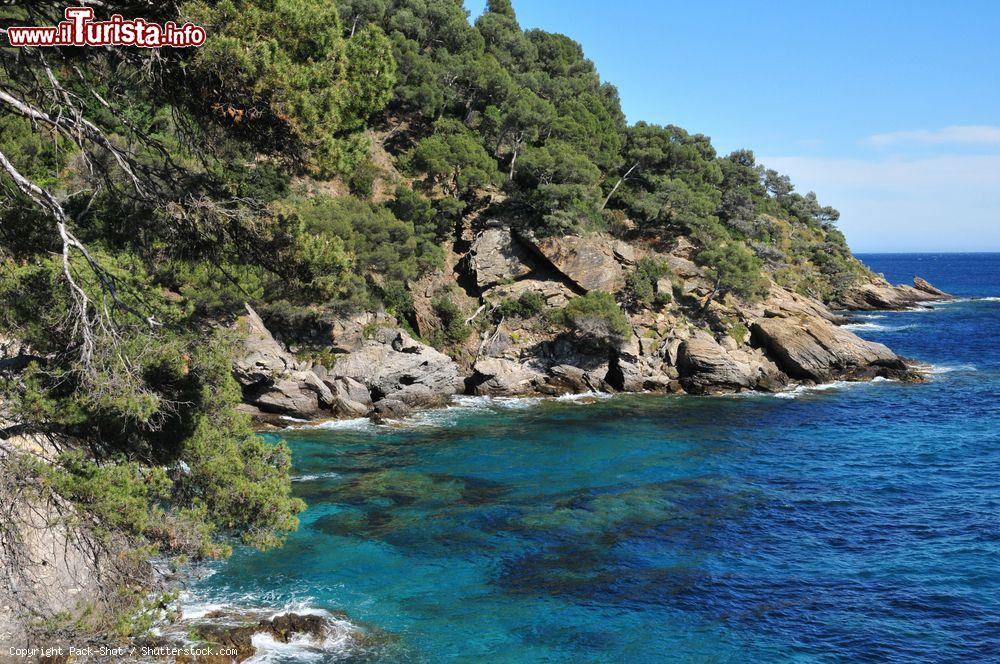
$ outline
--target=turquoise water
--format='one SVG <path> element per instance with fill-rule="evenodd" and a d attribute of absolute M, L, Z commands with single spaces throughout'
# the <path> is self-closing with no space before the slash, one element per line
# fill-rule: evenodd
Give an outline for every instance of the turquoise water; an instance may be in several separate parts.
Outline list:
<path fill-rule="evenodd" d="M 463 400 L 456 408 L 430 412 L 394 429 L 355 422 L 328 429 L 287 432 L 295 457 L 296 491 L 310 506 L 285 548 L 264 554 L 242 550 L 191 590 L 198 601 L 314 607 L 345 611 L 353 621 L 393 637 L 360 653 L 324 655 L 380 662 L 725 662 L 986 661 L 1000 654 L 1000 504 L 1000 301 L 975 298 L 924 311 L 865 315 L 857 332 L 936 367 L 927 384 L 858 383 L 772 396 L 697 397 L 621 396 L 597 401 Z M 953 256 L 866 256 L 866 261 L 894 281 L 909 281 L 915 272 L 964 297 L 1000 297 L 1000 254 Z"/>

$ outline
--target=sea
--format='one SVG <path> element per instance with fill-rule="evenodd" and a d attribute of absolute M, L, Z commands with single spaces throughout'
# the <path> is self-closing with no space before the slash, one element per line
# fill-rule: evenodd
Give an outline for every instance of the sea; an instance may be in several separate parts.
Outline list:
<path fill-rule="evenodd" d="M 868 254 L 859 257 L 894 283 L 910 283 L 915 274 L 958 296 L 957 301 L 909 311 L 858 314 L 854 332 L 931 366 L 926 383 L 840 383 L 779 393 L 726 396 L 589 395 L 559 399 L 458 398 L 453 406 L 384 426 L 356 420 L 281 432 L 294 453 L 295 493 L 309 503 L 299 528 L 282 548 L 265 553 L 238 548 L 230 560 L 205 567 L 183 595 L 189 616 L 228 606 L 329 613 L 336 627 L 326 643 L 257 641 L 256 662 L 976 662 L 1000 660 L 1000 254 Z"/>

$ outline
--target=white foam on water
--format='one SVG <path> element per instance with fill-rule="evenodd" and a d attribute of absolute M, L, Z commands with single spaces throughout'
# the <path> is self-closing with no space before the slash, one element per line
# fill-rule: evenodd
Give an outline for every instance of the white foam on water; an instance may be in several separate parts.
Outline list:
<path fill-rule="evenodd" d="M 325 632 L 320 640 L 304 634 L 293 636 L 288 643 L 278 641 L 270 634 L 261 632 L 253 635 L 252 642 L 258 652 L 246 661 L 261 663 L 327 661 L 349 656 L 361 632 L 361 628 L 347 620 L 335 616 L 325 609 L 318 608 L 306 600 L 289 602 L 280 608 L 261 606 L 259 594 L 247 593 L 227 601 L 208 601 L 185 594 L 182 598 L 181 607 L 183 620 L 181 624 L 204 621 L 236 625 L 242 620 L 241 616 L 253 615 L 269 620 L 291 613 L 302 615 L 314 615 L 324 618 Z M 231 613 L 236 618 L 205 618 L 214 612 Z M 185 630 L 173 635 L 186 642 L 190 641 Z"/>
<path fill-rule="evenodd" d="M 798 385 L 790 389 L 784 391 L 773 393 L 771 396 L 784 399 L 794 399 L 806 394 L 814 392 L 821 392 L 845 388 L 851 386 L 861 384 L 857 382 L 847 381 L 833 381 L 833 382 L 814 385 Z"/>
<path fill-rule="evenodd" d="M 495 408 L 517 410 L 525 409 L 542 402 L 544 397 L 501 397 L 460 395 L 453 397 L 453 402 L 456 407 L 473 410 L 486 410 Z"/>
<path fill-rule="evenodd" d="M 568 402 L 585 402 L 591 400 L 602 400 L 611 398 L 615 395 L 605 392 L 592 392 L 588 392 L 562 395 L 554 398 L 555 401 Z"/>
<path fill-rule="evenodd" d="M 287 427 L 292 430 L 345 430 L 370 431 L 376 429 L 374 424 L 369 418 L 351 418 L 353 419 L 332 420 L 300 426 Z"/>
<path fill-rule="evenodd" d="M 269 633 L 258 633 L 253 636 L 251 641 L 257 653 L 245 661 L 256 664 L 287 662 L 313 662 L 328 661 L 332 658 L 346 657 L 350 654 L 358 628 L 347 621 L 331 619 L 327 632 L 322 640 L 318 642 L 308 635 L 295 635 L 286 643 L 277 640 Z"/>
<path fill-rule="evenodd" d="M 860 331 L 883 332 L 891 332 L 900 331 L 917 327 L 914 325 L 893 326 L 870 322 L 854 323 L 842 325 L 840 328 L 856 332 Z"/>
<path fill-rule="evenodd" d="M 331 479 L 340 477 L 340 473 L 332 472 L 326 472 L 315 474 L 309 474 L 292 477 L 290 481 L 297 482 L 313 481 L 321 479 Z"/>
<path fill-rule="evenodd" d="M 971 364 L 962 364 L 960 365 L 929 365 L 925 368 L 920 368 L 919 370 L 924 373 L 935 375 L 945 374 L 955 372 L 974 372 L 978 370 L 977 367 Z"/>

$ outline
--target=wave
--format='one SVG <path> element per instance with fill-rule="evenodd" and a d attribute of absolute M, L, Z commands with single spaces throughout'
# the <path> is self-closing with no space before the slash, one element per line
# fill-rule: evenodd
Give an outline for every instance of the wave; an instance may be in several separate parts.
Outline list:
<path fill-rule="evenodd" d="M 959 365 L 928 365 L 924 368 L 919 369 L 921 372 L 933 375 L 945 374 L 955 372 L 974 372 L 978 371 L 977 367 L 971 364 L 963 364 Z"/>
<path fill-rule="evenodd" d="M 288 427 L 289 430 L 347 430 L 369 432 L 375 432 L 389 428 L 413 428 L 451 426 L 457 422 L 457 417 L 467 413 L 506 410 L 524 410 L 548 401 L 567 403 L 584 403 L 612 398 L 614 394 L 599 392 L 585 392 L 554 397 L 542 396 L 529 396 L 519 397 L 455 395 L 448 406 L 418 410 L 408 417 L 397 419 L 387 419 L 378 424 L 367 418 L 357 418 L 341 420 L 331 420 L 309 424 L 302 424 L 298 421 Z M 320 478 L 317 476 L 305 476 L 293 479 L 300 481 Z"/>
<path fill-rule="evenodd" d="M 327 661 L 348 656 L 355 647 L 363 631 L 361 627 L 324 609 L 318 608 L 310 600 L 298 600 L 287 602 L 279 607 L 260 604 L 262 595 L 252 592 L 230 598 L 226 601 L 214 601 L 197 598 L 189 593 L 183 595 L 179 606 L 182 619 L 167 636 L 172 636 L 186 643 L 192 641 L 185 626 L 194 623 L 205 623 L 229 626 L 241 624 L 250 616 L 255 620 L 271 620 L 287 614 L 322 616 L 326 627 L 322 639 L 318 640 L 304 634 L 295 636 L 287 643 L 275 640 L 271 634 L 261 632 L 253 635 L 252 642 L 257 651 L 247 662 L 261 663 Z"/>
<path fill-rule="evenodd" d="M 910 329 L 916 327 L 916 325 L 909 325 L 893 326 L 870 322 L 854 323 L 842 325 L 840 328 L 856 332 L 860 331 L 883 332 L 895 332 Z"/>
<path fill-rule="evenodd" d="M 290 481 L 297 482 L 313 481 L 321 479 L 330 479 L 340 477 L 340 473 L 332 472 L 326 472 L 315 474 L 309 474 L 292 477 Z"/>
<path fill-rule="evenodd" d="M 566 402 L 585 402 L 593 400 L 602 400 L 611 398 L 616 395 L 611 393 L 590 391 L 590 392 L 567 394 L 551 398 L 555 401 Z"/>
<path fill-rule="evenodd" d="M 295 635 L 287 642 L 278 641 L 269 633 L 257 633 L 252 638 L 252 644 L 256 650 L 256 654 L 244 661 L 253 664 L 288 662 L 323 662 L 335 658 L 345 657 L 349 655 L 354 646 L 356 637 L 360 630 L 348 621 L 330 618 L 327 632 L 319 643 L 307 635 Z"/>
<path fill-rule="evenodd" d="M 320 430 L 325 429 L 346 430 L 369 431 L 375 430 L 376 425 L 368 418 L 357 418 L 338 420 L 329 420 L 312 424 L 305 424 L 294 426 L 289 426 L 288 429 L 293 430 Z"/>

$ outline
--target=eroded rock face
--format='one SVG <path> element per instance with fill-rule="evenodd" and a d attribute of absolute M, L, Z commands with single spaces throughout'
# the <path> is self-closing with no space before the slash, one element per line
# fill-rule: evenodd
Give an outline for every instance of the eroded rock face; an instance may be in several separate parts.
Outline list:
<path fill-rule="evenodd" d="M 914 277 L 914 286 L 901 285 L 893 286 L 881 279 L 857 285 L 849 289 L 838 304 L 841 308 L 857 310 L 900 310 L 910 308 L 917 305 L 954 299 L 952 296 L 936 288 L 920 277 Z"/>
<path fill-rule="evenodd" d="M 411 407 L 441 405 L 457 392 L 460 383 L 458 367 L 452 359 L 430 347 L 415 340 L 400 328 L 381 328 L 359 350 L 340 357 L 330 372 L 336 377 L 350 378 L 364 385 L 369 390 L 373 403 L 387 399 L 399 401 Z"/>
<path fill-rule="evenodd" d="M 356 379 L 344 376 L 330 376 L 323 379 L 332 394 L 331 409 L 332 414 L 342 417 L 365 417 L 372 411 L 372 402 L 371 395 L 367 387 Z"/>
<path fill-rule="evenodd" d="M 236 321 L 236 329 L 243 334 L 244 353 L 233 361 L 233 375 L 243 389 L 244 402 L 261 413 L 308 419 L 315 417 L 322 409 L 329 408 L 333 401 L 333 394 L 326 384 L 306 365 L 299 362 L 282 348 L 265 326 L 255 311 L 247 304 L 247 314 Z"/>
<path fill-rule="evenodd" d="M 681 382 L 688 391 L 698 393 L 719 390 L 736 390 L 753 388 L 757 381 L 756 372 L 748 361 L 741 361 L 706 333 L 699 333 L 682 342 L 678 347 L 677 366 Z"/>
<path fill-rule="evenodd" d="M 492 357 L 485 357 L 477 360 L 473 366 L 473 374 L 467 382 L 467 388 L 472 394 L 495 396 L 512 396 L 530 394 L 537 392 L 538 386 L 544 383 L 544 374 L 526 364 L 512 360 Z"/>
<path fill-rule="evenodd" d="M 526 276 L 533 271 L 532 258 L 519 242 L 513 238 L 509 230 L 500 228 L 487 228 L 476 237 L 466 259 L 469 270 L 481 292 L 499 284 Z"/>
<path fill-rule="evenodd" d="M 624 288 L 625 274 L 615 252 L 616 242 L 611 238 L 603 234 L 596 234 L 584 237 L 576 236 L 552 237 L 540 239 L 522 238 L 558 272 L 583 291 L 587 292 L 598 290 L 615 293 Z M 619 253 L 623 252 L 619 246 Z"/>
<path fill-rule="evenodd" d="M 754 322 L 751 328 L 754 342 L 767 350 L 783 371 L 793 378 L 822 382 L 835 377 L 858 378 L 878 376 L 903 377 L 908 372 L 905 363 L 884 345 L 862 339 L 851 332 L 840 328 L 825 320 L 815 317 L 789 316 L 776 318 L 763 318 Z"/>

